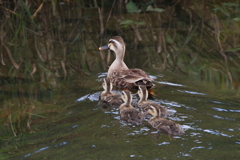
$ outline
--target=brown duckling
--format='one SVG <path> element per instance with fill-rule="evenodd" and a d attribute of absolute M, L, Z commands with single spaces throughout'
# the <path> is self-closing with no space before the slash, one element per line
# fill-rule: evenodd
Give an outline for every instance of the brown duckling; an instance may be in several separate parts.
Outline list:
<path fill-rule="evenodd" d="M 123 120 L 129 123 L 136 124 L 136 125 L 141 124 L 144 118 L 144 114 L 142 113 L 131 105 L 132 101 L 132 97 L 131 92 L 127 90 L 123 90 L 122 93 L 122 98 L 124 102 L 124 103 L 120 105 L 119 110 L 121 120 Z"/>
<path fill-rule="evenodd" d="M 113 88 L 111 81 L 107 78 L 104 78 L 104 81 L 102 85 L 104 89 L 104 90 L 100 95 L 100 100 L 105 103 L 111 106 L 115 106 L 119 107 L 123 102 L 122 97 L 121 99 L 121 95 L 117 94 L 112 92 L 112 88 Z"/>
<path fill-rule="evenodd" d="M 139 103 L 138 101 L 138 105 L 141 109 L 142 110 L 145 112 L 147 111 L 150 105 L 156 108 L 156 109 L 160 109 L 159 116 L 165 118 L 168 116 L 168 110 L 160 105 L 156 103 L 148 101 L 147 99 L 148 95 L 148 91 L 145 86 L 141 86 L 143 85 L 139 86 L 138 94 L 140 98 Z"/>
<path fill-rule="evenodd" d="M 181 125 L 174 122 L 173 121 L 162 118 L 159 117 L 159 114 L 160 110 L 155 107 L 151 106 L 149 106 L 149 108 L 147 112 L 148 114 L 152 115 L 152 119 L 151 117 L 148 122 L 152 127 L 157 129 L 157 130 L 169 135 L 174 136 L 179 135 L 183 135 L 184 133 L 183 129 L 182 129 Z"/>

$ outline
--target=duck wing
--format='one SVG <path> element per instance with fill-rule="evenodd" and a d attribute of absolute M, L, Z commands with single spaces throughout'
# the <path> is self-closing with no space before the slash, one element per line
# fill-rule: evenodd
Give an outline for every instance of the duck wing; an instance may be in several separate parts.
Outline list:
<path fill-rule="evenodd" d="M 109 77 L 114 85 L 115 86 L 122 86 L 124 88 L 132 88 L 133 86 L 144 85 L 151 87 L 155 84 L 152 83 L 153 79 L 148 76 L 143 70 L 139 69 L 128 69 L 130 70 L 125 70 L 117 71 L 113 72 Z"/>

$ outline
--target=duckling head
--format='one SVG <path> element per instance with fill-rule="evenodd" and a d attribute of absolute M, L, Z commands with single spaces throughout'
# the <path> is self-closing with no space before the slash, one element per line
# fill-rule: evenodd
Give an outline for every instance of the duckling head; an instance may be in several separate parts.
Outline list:
<path fill-rule="evenodd" d="M 140 101 L 146 101 L 148 96 L 148 92 L 146 88 L 146 86 L 144 86 L 140 85 L 139 88 L 138 92 L 137 92 L 140 98 Z"/>
<path fill-rule="evenodd" d="M 172 133 L 170 134 L 175 135 L 183 135 L 185 133 L 182 128 L 181 125 L 176 123 L 172 129 Z"/>
<path fill-rule="evenodd" d="M 132 100 L 132 96 L 130 91 L 128 90 L 123 90 L 122 93 L 121 97 L 126 105 L 131 105 Z"/>
<path fill-rule="evenodd" d="M 152 118 L 160 117 L 159 116 L 161 113 L 160 109 L 157 109 L 151 105 L 150 105 L 147 112 L 148 114 L 152 115 Z"/>
<path fill-rule="evenodd" d="M 104 84 L 103 82 L 102 86 L 104 90 L 104 91 L 108 93 L 112 91 L 113 86 L 112 83 L 109 78 L 104 78 Z"/>

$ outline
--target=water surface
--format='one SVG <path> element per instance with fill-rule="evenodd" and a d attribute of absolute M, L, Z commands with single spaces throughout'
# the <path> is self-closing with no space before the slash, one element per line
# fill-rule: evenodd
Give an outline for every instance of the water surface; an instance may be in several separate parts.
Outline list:
<path fill-rule="evenodd" d="M 33 122 L 31 128 L 35 133 L 24 132 L 16 137 L 9 137 L 2 142 L 2 146 L 9 148 L 8 153 L 4 150 L 4 157 L 12 159 L 133 159 L 218 159 L 238 159 L 240 146 L 239 100 L 231 98 L 233 91 L 222 91 L 213 87 L 209 84 L 205 84 L 201 82 L 194 81 L 186 77 L 181 77 L 167 73 L 156 74 L 152 73 L 151 75 L 155 80 L 156 87 L 154 89 L 157 98 L 151 100 L 169 109 L 170 113 L 169 119 L 181 124 L 186 132 L 183 136 L 175 136 L 172 140 L 165 134 L 158 134 L 155 129 L 151 128 L 148 124 L 146 119 L 143 124 L 138 126 L 130 125 L 120 121 L 117 108 L 105 107 L 99 104 L 98 97 L 102 90 L 101 85 L 105 73 L 100 73 L 90 76 L 85 82 L 85 88 L 77 85 L 80 79 L 72 81 L 65 82 L 66 88 L 57 89 L 52 91 L 52 99 L 48 102 L 52 109 L 44 114 L 32 115 Z M 34 114 L 39 108 L 32 111 Z M 87 89 L 86 85 L 92 86 Z M 46 117 L 41 119 L 40 115 Z M 134 95 L 135 100 L 138 97 Z"/>

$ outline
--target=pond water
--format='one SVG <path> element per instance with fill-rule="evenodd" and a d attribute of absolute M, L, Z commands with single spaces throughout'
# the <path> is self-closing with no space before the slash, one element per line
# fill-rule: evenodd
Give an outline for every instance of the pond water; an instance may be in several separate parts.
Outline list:
<path fill-rule="evenodd" d="M 220 90 L 210 84 L 208 84 L 165 72 L 161 73 L 150 73 L 155 80 L 156 88 L 155 86 L 154 91 L 157 96 L 151 100 L 169 109 L 170 113 L 169 119 L 181 124 L 185 131 L 185 134 L 181 136 L 174 136 L 173 140 L 164 134 L 157 134 L 155 129 L 151 128 L 146 121 L 140 126 L 130 125 L 120 121 L 117 108 L 106 108 L 99 104 L 98 98 L 102 89 L 101 87 L 102 79 L 107 73 L 100 73 L 89 76 L 83 80 L 79 78 L 74 80 L 65 82 L 61 85 L 61 89 L 56 89 L 51 92 L 50 96 L 45 94 L 43 109 L 48 110 L 44 113 L 40 112 L 41 108 L 36 108 L 31 111 L 31 129 L 33 133 L 27 131 L 23 132 L 16 137 L 12 136 L 7 137 L 1 141 L 2 155 L 2 159 L 90 159 L 151 159 L 155 160 L 166 159 L 239 159 L 240 155 L 240 122 L 240 118 L 239 100 L 233 98 L 234 92 L 232 91 Z M 8 128 L 9 136 L 12 132 Z M 135 100 L 138 97 L 134 95 Z"/>
<path fill-rule="evenodd" d="M 192 159 L 197 160 L 206 159 L 213 160 L 240 159 L 240 129 L 239 70 L 240 66 L 239 59 L 240 44 L 239 27 L 239 2 L 211 1 L 193 1 L 189 4 L 184 1 L 127 1 L 102 1 L 84 1 L 23 1 L 11 3 L 7 1 L 0 1 L 2 4 L 0 12 L 2 16 L 1 24 L 0 80 L 0 159 L 24 160 L 85 159 L 150 159 L 154 160 L 167 159 Z M 183 136 L 176 136 L 172 139 L 167 135 L 158 133 L 148 123 L 146 118 L 143 124 L 138 126 L 130 125 L 120 121 L 117 108 L 106 107 L 99 103 L 99 94 L 103 90 L 101 86 L 103 79 L 106 75 L 106 68 L 114 58 L 109 51 L 98 51 L 98 47 L 106 44 L 111 36 L 122 36 L 126 45 L 126 55 L 124 60 L 129 68 L 141 68 L 148 72 L 155 81 L 154 92 L 157 96 L 151 100 L 167 108 L 171 113 L 168 119 L 181 124 L 185 132 Z M 135 103 L 139 98 L 133 92 Z"/>

